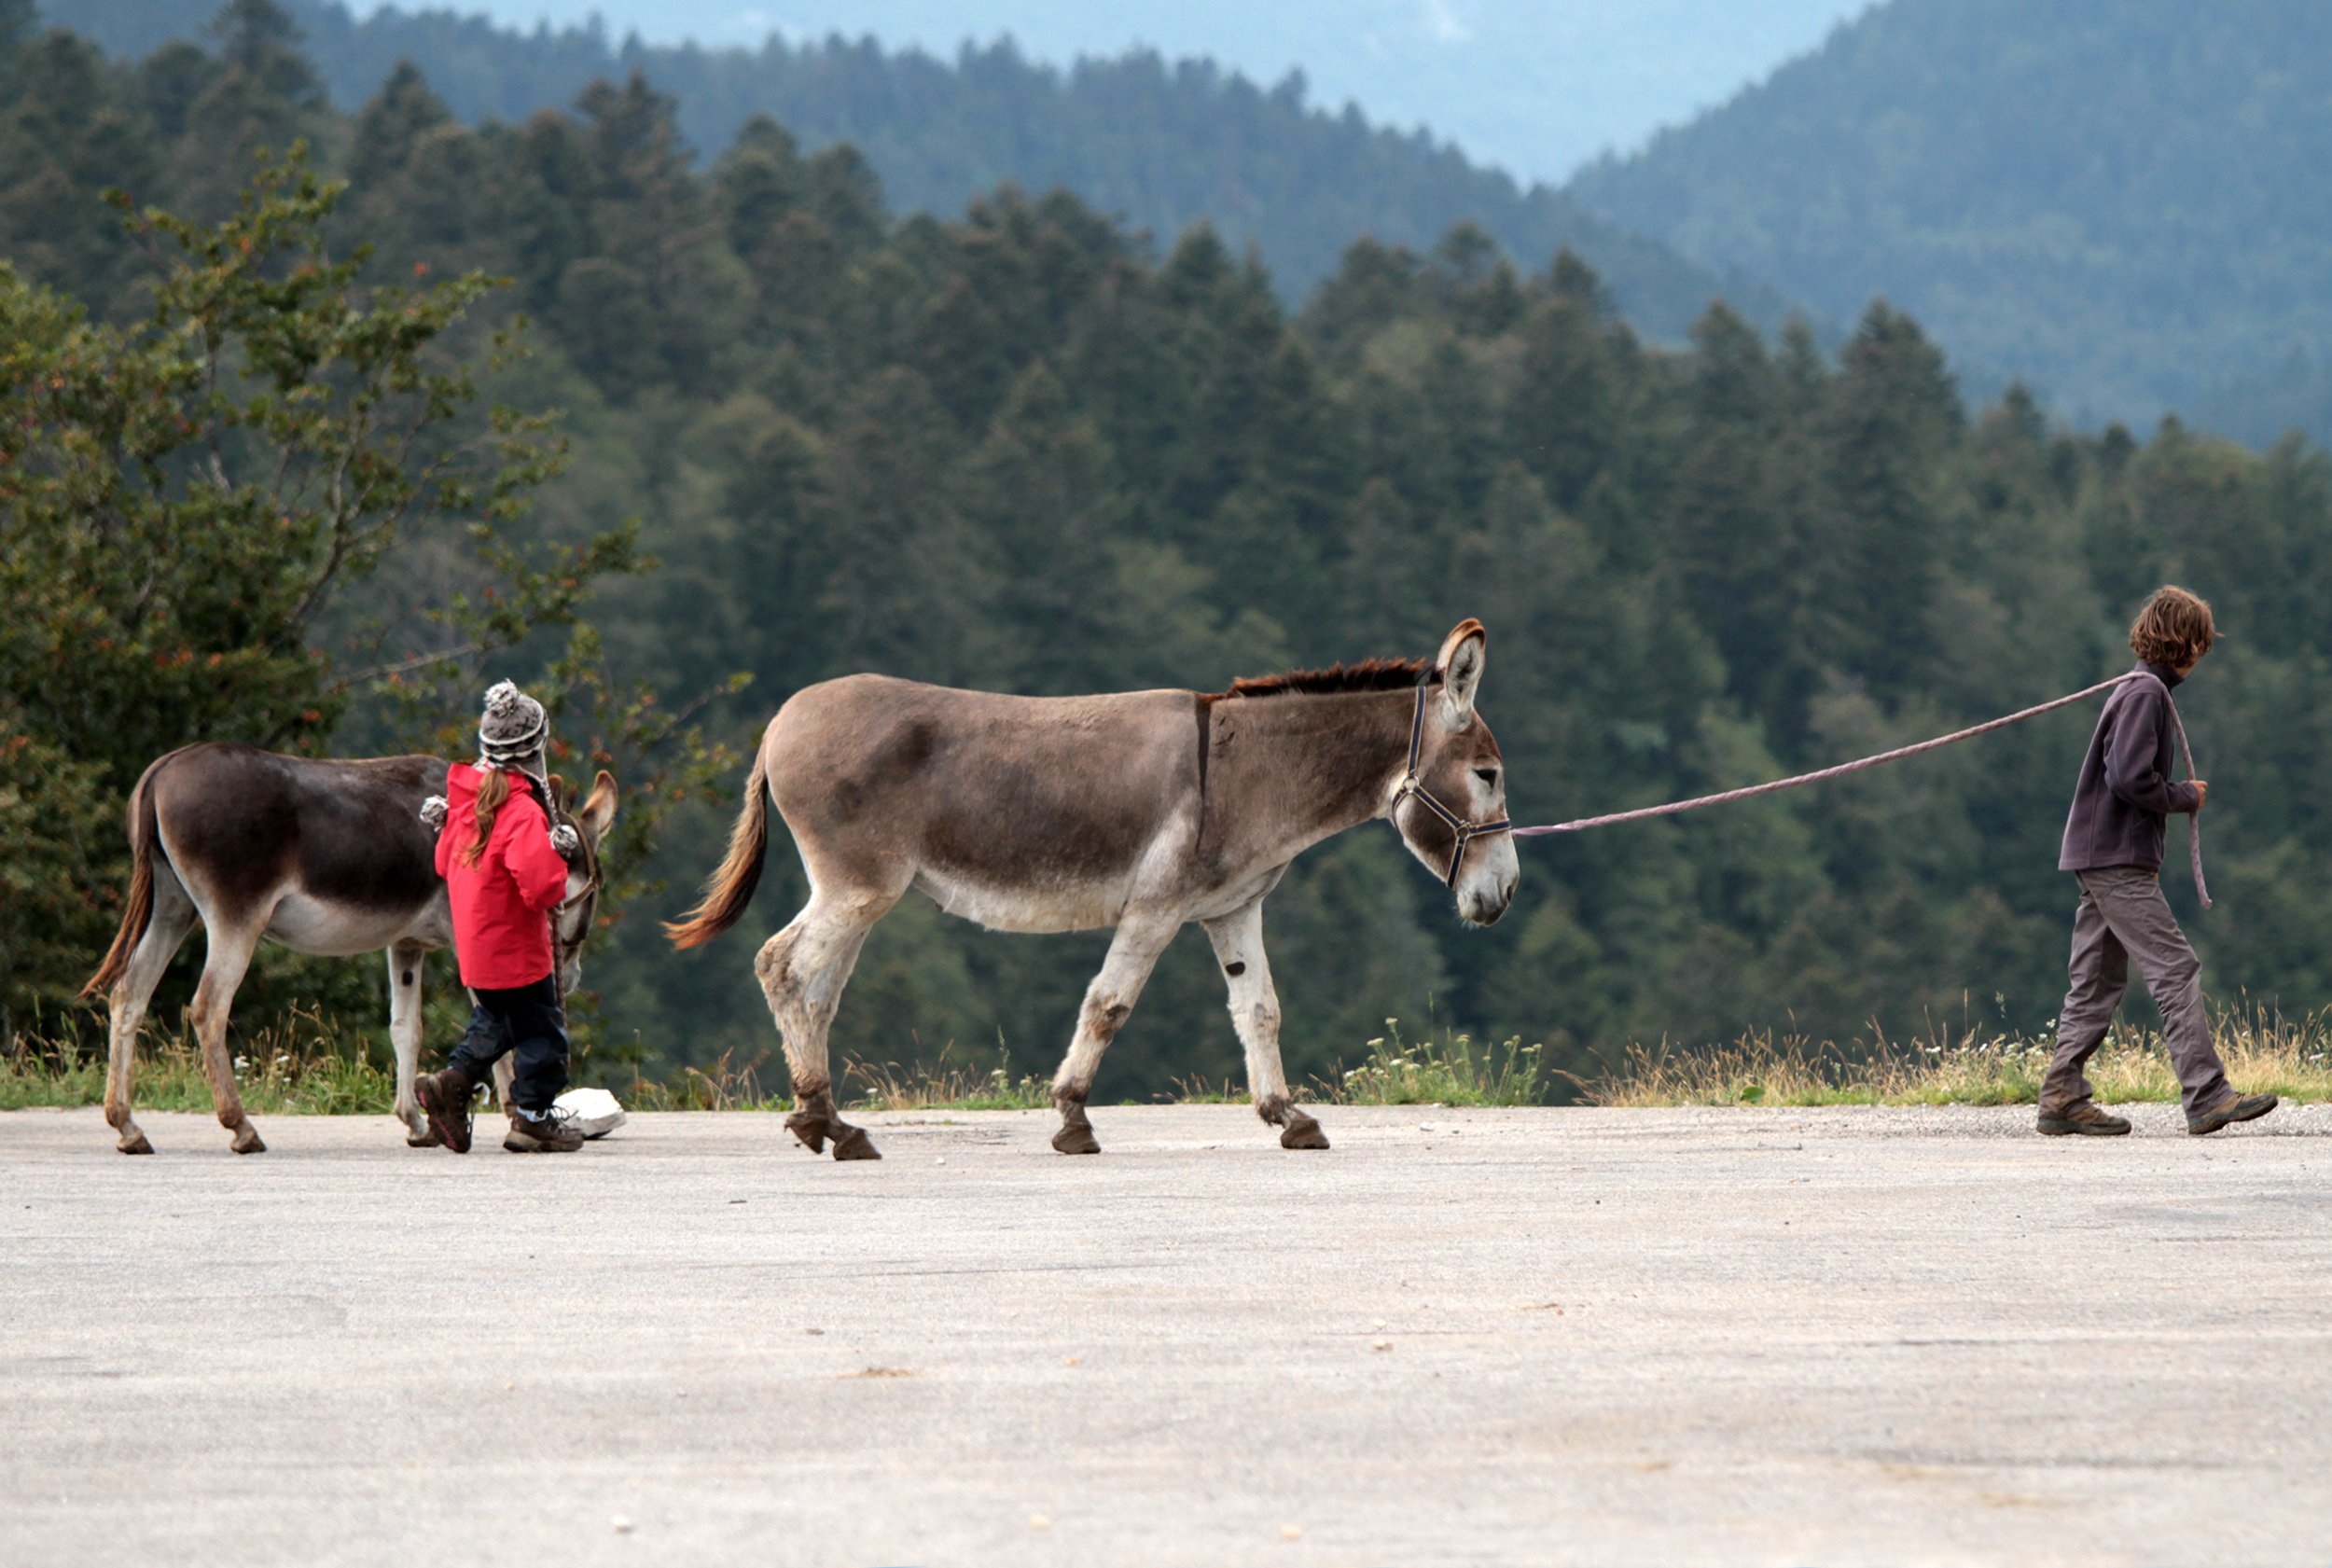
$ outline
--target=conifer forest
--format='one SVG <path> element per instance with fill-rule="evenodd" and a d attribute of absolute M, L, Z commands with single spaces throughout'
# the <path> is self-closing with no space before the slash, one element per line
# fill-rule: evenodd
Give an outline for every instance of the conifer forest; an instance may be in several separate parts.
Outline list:
<path fill-rule="evenodd" d="M 2258 450 L 2185 425 L 2070 427 L 2017 387 L 1978 402 L 1919 322 L 1880 301 L 1834 332 L 1713 296 L 1656 336 L 1574 250 L 1514 255 L 1473 220 L 1409 246 L 1356 229 L 1300 291 L 1215 226 L 1153 233 L 1062 191 L 1000 183 L 945 211 L 894 201 L 863 149 L 754 117 L 720 146 L 691 146 L 675 99 L 619 76 L 522 119 L 462 118 L 422 69 L 396 64 L 353 112 L 335 107 L 292 20 L 267 0 L 231 0 L 204 38 L 122 57 L 0 2 L 0 1030 L 103 1039 L 102 1016 L 72 999 L 111 938 L 128 873 L 121 802 L 154 756 L 202 737 L 331 756 L 461 747 L 486 682 L 510 676 L 553 698 L 565 768 L 625 777 L 620 889 L 587 962 L 589 1039 L 660 1072 L 776 1051 L 750 955 L 804 894 L 782 833 L 744 931 L 682 955 L 659 933 L 717 860 L 760 728 L 791 691 L 855 670 L 1026 694 L 1183 687 L 1370 657 L 1424 657 L 1467 615 L 1490 629 L 1481 707 L 1503 746 L 1516 820 L 1545 823 L 1743 784 L 1883 749 L 2052 698 L 2126 669 L 2129 615 L 2156 585 L 2175 580 L 2213 601 L 2226 641 L 2178 698 L 2205 777 L 2213 910 L 2190 922 L 2212 992 L 2303 1012 L 2332 1003 L 2332 816 L 2315 799 L 2332 767 L 2332 465 L 2298 436 Z M 1334 1074 L 1397 1019 L 1542 1043 L 1555 1065 L 1586 1073 L 1631 1040 L 1693 1046 L 1770 1027 L 1822 1038 L 2048 1022 L 2061 992 L 2072 887 L 2055 854 L 2092 706 L 1886 770 L 1687 818 L 1523 843 L 1518 904 L 1494 929 L 1471 930 L 1381 824 L 1308 853 L 1266 908 L 1291 1075 Z M 912 897 L 875 931 L 835 1029 L 838 1055 L 900 1063 L 957 1052 L 1048 1070 L 1106 939 L 986 934 Z M 1203 937 L 1173 949 L 1102 1072 L 1106 1099 L 1239 1077 L 1239 1052 Z M 380 965 L 274 955 L 243 992 L 239 1021 L 298 1004 L 382 1029 Z M 437 958 L 431 1048 L 451 1046 L 452 964 Z M 2177 823 L 2165 883 L 2192 915 Z M 174 1011 L 200 961 L 191 944 L 156 1016 Z"/>

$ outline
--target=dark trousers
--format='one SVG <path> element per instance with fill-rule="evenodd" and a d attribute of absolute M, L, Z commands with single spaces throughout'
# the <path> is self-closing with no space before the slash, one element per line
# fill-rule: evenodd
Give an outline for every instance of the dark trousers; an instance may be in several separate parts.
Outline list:
<path fill-rule="evenodd" d="M 465 1073 L 474 1084 L 489 1081 L 493 1064 L 506 1053 L 513 1056 L 514 1075 L 510 1090 L 511 1103 L 519 1109 L 536 1116 L 546 1113 L 569 1083 L 569 1047 L 562 1007 L 553 978 L 548 976 L 534 985 L 506 990 L 473 989 L 474 1011 L 464 1039 L 451 1055 L 449 1065 Z"/>
<path fill-rule="evenodd" d="M 2092 1089 L 2083 1069 L 2103 1042 L 2126 989 L 2131 963 L 2134 961 L 2163 1019 L 2165 1042 L 2189 1114 L 2215 1104 L 2229 1092 L 2221 1061 L 2214 1047 L 2200 982 L 2200 964 L 2161 893 L 2157 870 L 2134 867 L 2116 867 L 2077 871 L 2082 896 L 2076 911 L 2069 974 L 2071 983 L 2058 1020 L 2058 1048 L 2038 1099 L 2043 1114 L 2055 1113 L 2089 1097 Z"/>

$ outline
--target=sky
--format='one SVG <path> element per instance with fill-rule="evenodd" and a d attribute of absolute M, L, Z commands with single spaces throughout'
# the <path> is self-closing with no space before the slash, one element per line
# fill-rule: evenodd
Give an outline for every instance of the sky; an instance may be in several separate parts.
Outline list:
<path fill-rule="evenodd" d="M 1606 150 L 1631 151 L 1663 125 L 1682 122 L 1820 44 L 1832 27 L 1865 9 L 1867 0 L 428 0 L 521 26 L 580 24 L 596 12 L 615 37 L 632 30 L 652 43 L 757 44 L 773 32 L 796 41 L 839 32 L 951 55 L 961 42 L 1011 35 L 1031 58 L 1059 64 L 1145 44 L 1171 57 L 1209 56 L 1268 85 L 1300 67 L 1315 104 L 1337 108 L 1351 100 L 1377 123 L 1424 128 L 1523 179 L 1559 184 L 1580 163 Z"/>

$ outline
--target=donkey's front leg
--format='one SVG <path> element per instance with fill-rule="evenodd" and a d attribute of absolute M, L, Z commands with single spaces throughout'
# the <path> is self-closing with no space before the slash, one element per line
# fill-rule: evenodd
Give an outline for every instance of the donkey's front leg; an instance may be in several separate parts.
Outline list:
<path fill-rule="evenodd" d="M 1228 1007 L 1244 1053 L 1250 1090 L 1256 1112 L 1268 1124 L 1283 1127 L 1281 1145 L 1289 1149 L 1325 1149 L 1330 1145 L 1317 1120 L 1291 1103 L 1279 1047 L 1281 1013 L 1263 945 L 1261 921 L 1262 901 L 1260 897 L 1229 916 L 1203 923 L 1227 980 Z"/>
<path fill-rule="evenodd" d="M 1118 924 L 1102 969 L 1090 984 L 1080 1010 L 1076 1034 L 1052 1085 L 1052 1097 L 1063 1121 L 1051 1142 L 1057 1151 L 1066 1154 L 1090 1154 L 1100 1152 L 1085 1109 L 1101 1058 L 1127 1020 L 1157 961 L 1180 925 L 1179 918 L 1128 916 Z"/>
<path fill-rule="evenodd" d="M 413 1147 L 434 1147 L 441 1142 L 419 1106 L 414 1089 L 423 1032 L 421 988 L 425 950 L 414 944 L 397 943 L 387 950 L 390 994 L 390 1036 L 396 1062 L 396 1097 L 393 1114 L 407 1126 L 407 1143 Z"/>

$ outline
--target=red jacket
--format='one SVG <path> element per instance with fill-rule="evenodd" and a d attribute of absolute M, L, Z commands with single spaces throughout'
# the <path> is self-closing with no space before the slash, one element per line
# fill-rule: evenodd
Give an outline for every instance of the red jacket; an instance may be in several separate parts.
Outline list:
<path fill-rule="evenodd" d="M 464 863 L 460 853 L 476 839 L 476 798 L 487 770 L 465 763 L 450 767 L 447 785 L 448 815 L 437 845 L 435 867 L 449 887 L 459 972 L 465 986 L 484 991 L 531 986 L 552 974 L 554 955 L 548 914 L 564 895 L 569 867 L 550 843 L 548 819 L 529 778 L 509 771 L 510 795 L 497 812 L 489 840 L 474 865 Z"/>

